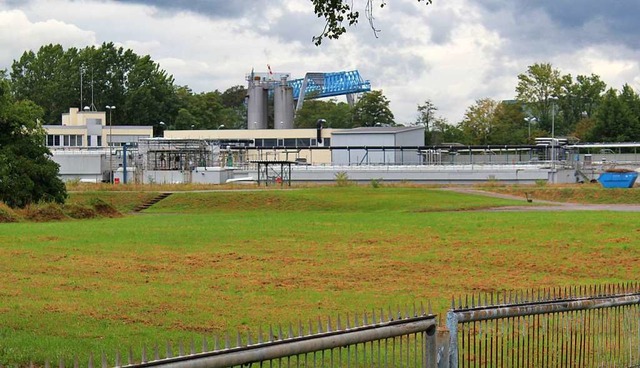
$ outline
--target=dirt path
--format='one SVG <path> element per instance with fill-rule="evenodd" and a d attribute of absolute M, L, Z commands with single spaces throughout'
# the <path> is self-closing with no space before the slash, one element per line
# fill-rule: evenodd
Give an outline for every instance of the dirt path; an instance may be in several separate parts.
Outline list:
<path fill-rule="evenodd" d="M 493 208 L 485 211 L 507 212 L 530 211 L 604 211 L 627 212 L 640 212 L 640 205 L 608 204 L 592 204 L 574 203 L 556 202 L 543 200 L 539 200 L 534 198 L 533 203 L 543 205 L 530 206 L 532 205 L 514 206 L 509 206 Z M 475 189 L 451 187 L 453 188 L 444 188 L 441 190 L 448 190 L 466 194 L 481 195 L 497 198 L 517 200 L 527 203 L 527 198 L 512 195 L 489 192 Z"/>

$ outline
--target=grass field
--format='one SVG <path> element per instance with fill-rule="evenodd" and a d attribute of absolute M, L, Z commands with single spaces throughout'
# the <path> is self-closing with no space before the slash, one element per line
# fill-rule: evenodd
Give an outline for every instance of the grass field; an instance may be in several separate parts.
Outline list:
<path fill-rule="evenodd" d="M 437 313 L 445 312 L 452 296 L 483 291 L 635 281 L 640 270 L 640 213 L 588 212 L 529 212 L 507 213 L 479 211 L 490 207 L 526 203 L 422 188 L 319 187 L 293 190 L 176 193 L 142 214 L 110 219 L 32 223 L 0 224 L 0 363 L 6 365 L 65 358 L 70 366 L 73 355 L 85 360 L 90 352 L 124 350 L 129 344 L 139 351 L 141 346 L 207 335 L 221 335 L 228 331 L 266 330 L 270 324 L 295 322 L 378 308 L 430 301 Z M 151 194 L 132 193 L 107 194 L 115 206 L 126 210 Z M 81 202 L 104 193 L 73 193 L 70 201 Z"/>

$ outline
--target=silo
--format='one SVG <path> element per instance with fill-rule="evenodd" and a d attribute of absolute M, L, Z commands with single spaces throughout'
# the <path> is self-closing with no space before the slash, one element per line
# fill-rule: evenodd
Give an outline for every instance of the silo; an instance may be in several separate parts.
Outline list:
<path fill-rule="evenodd" d="M 267 129 L 267 110 L 268 90 L 260 84 L 249 85 L 248 94 L 249 95 L 247 109 L 247 127 L 249 130 L 260 129 Z"/>
<path fill-rule="evenodd" d="M 283 78 L 279 86 L 276 87 L 274 91 L 274 129 L 293 129 L 294 125 L 294 109 L 293 88 L 287 85 L 286 78 Z"/>

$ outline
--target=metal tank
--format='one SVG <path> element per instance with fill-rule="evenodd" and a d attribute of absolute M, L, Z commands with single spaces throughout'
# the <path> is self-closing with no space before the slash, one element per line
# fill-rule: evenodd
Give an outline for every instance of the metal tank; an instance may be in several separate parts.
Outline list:
<path fill-rule="evenodd" d="M 254 84 L 249 86 L 248 90 L 247 119 L 247 128 L 250 130 L 263 129 L 267 129 L 267 112 L 268 90 L 266 87 L 261 84 Z"/>
<path fill-rule="evenodd" d="M 294 109 L 293 88 L 287 85 L 286 78 L 282 78 L 280 85 L 277 86 L 274 91 L 274 129 L 293 129 L 294 125 Z"/>

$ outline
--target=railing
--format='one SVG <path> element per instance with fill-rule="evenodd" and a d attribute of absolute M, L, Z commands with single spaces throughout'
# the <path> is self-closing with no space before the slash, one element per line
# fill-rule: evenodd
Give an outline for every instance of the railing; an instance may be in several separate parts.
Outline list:
<path fill-rule="evenodd" d="M 447 325 L 450 335 L 449 367 L 625 367 L 640 366 L 640 289 L 636 283 L 601 287 L 540 290 L 536 291 L 490 295 L 467 298 L 458 302 L 447 315 Z"/>

